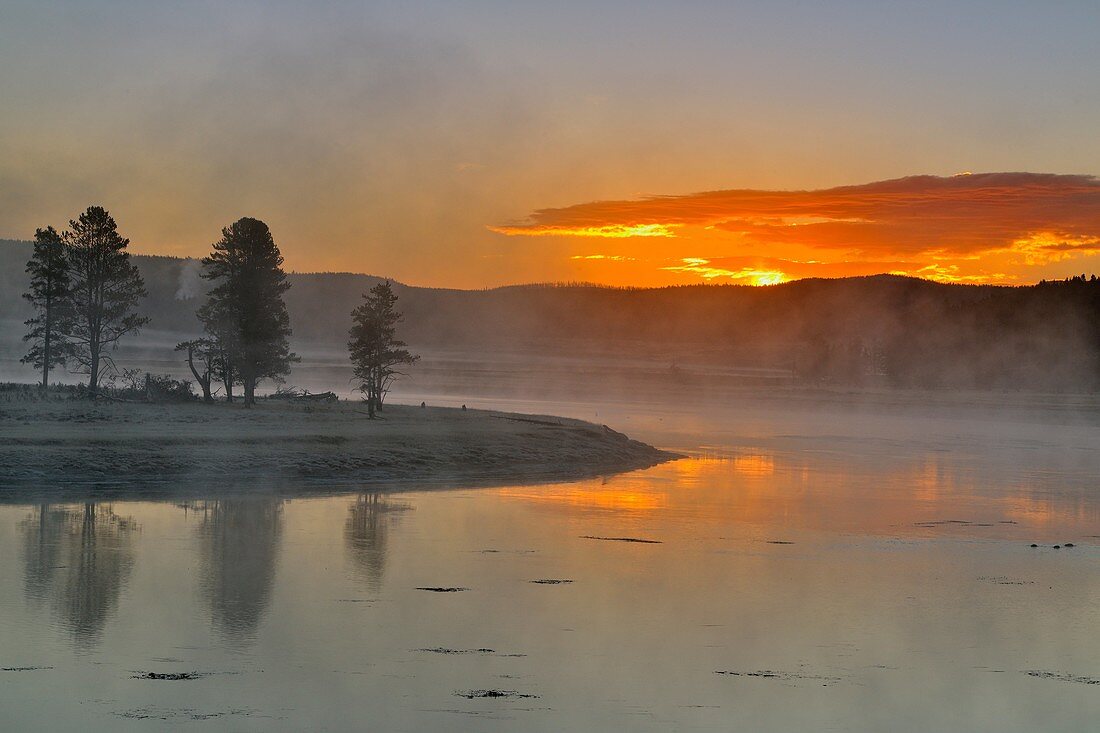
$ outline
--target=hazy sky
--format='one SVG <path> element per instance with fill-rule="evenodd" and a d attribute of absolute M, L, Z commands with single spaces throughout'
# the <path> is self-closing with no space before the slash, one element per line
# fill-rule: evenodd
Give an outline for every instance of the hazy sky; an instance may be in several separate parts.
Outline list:
<path fill-rule="evenodd" d="M 711 281 L 767 282 L 792 277 L 895 271 L 952 279 L 1022 282 L 1100 269 L 1100 200 L 1093 174 L 1100 173 L 1100 2 L 923 2 L 391 2 L 0 2 L 0 237 L 30 238 L 36 226 L 62 225 L 90 203 L 108 207 L 137 252 L 202 256 L 227 223 L 247 214 L 267 220 L 292 270 L 359 270 L 420 284 L 472 287 L 525 281 L 586 280 L 624 285 Z M 949 177 L 963 171 L 1074 175 Z M 761 192 L 819 190 L 814 194 Z"/>

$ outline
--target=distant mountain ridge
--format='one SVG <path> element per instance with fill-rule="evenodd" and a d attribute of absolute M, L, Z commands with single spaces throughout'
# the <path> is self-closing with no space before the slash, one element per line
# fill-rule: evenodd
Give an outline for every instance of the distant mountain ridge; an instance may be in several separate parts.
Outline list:
<path fill-rule="evenodd" d="M 487 355 L 510 353 L 582 357 L 597 354 L 669 364 L 710 363 L 789 370 L 808 380 L 859 384 L 869 375 L 901 386 L 1091 390 L 1100 384 L 1100 281 L 1077 280 L 1020 287 L 952 285 L 890 274 L 830 280 L 808 279 L 767 287 L 706 284 L 643 289 L 569 285 L 522 285 L 483 290 L 436 289 L 394 284 L 405 319 L 400 335 L 416 350 L 458 349 Z M 290 273 L 287 297 L 296 349 L 303 353 L 312 346 L 343 349 L 352 311 L 366 290 L 382 278 L 354 273 Z M 194 314 L 206 291 L 197 260 L 134 254 L 149 293 L 143 307 L 153 329 L 174 332 L 182 338 L 201 333 Z M 30 253 L 30 242 L 0 241 L 0 312 L 8 330 L 26 317 L 24 265 Z M 5 332 L 5 343 L 17 337 Z"/>

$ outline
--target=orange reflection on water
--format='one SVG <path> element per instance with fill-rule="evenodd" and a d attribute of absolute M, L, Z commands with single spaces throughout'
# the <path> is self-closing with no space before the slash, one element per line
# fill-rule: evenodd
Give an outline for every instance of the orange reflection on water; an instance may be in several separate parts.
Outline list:
<path fill-rule="evenodd" d="M 775 460 L 772 455 L 762 454 L 738 455 L 732 459 L 731 464 L 734 471 L 743 476 L 754 478 L 759 478 L 771 476 L 775 473 Z"/>
<path fill-rule="evenodd" d="M 632 490 L 628 487 L 610 485 L 595 481 L 591 481 L 560 487 L 517 487 L 498 490 L 498 495 L 503 498 L 516 499 L 543 504 L 554 504 L 572 508 L 634 512 L 666 509 L 669 505 L 667 494 L 641 490 Z"/>
<path fill-rule="evenodd" d="M 1048 498 L 1035 498 L 1024 496 L 1011 496 L 1005 498 L 1005 516 L 1020 523 L 1045 528 L 1087 523 L 1096 519 L 1095 511 L 1081 499 L 1059 506 Z"/>
<path fill-rule="evenodd" d="M 904 460 L 858 464 L 812 453 L 759 450 L 724 456 L 712 454 L 679 460 L 636 473 L 566 485 L 500 489 L 498 495 L 565 513 L 606 512 L 629 523 L 643 518 L 664 536 L 700 537 L 723 525 L 753 525 L 756 532 L 779 536 L 790 530 L 824 530 L 897 537 L 927 537 L 945 534 L 1044 540 L 1047 529 L 1076 527 L 1080 533 L 1097 522 L 1097 511 L 1083 496 L 1064 490 L 1054 494 L 1030 477 L 976 473 L 953 457 L 934 452 Z"/>

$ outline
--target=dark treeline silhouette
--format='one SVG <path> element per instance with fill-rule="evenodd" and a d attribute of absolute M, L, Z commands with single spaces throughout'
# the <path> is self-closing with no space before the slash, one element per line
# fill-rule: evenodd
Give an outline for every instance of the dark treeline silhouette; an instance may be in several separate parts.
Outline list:
<path fill-rule="evenodd" d="M 87 374 L 89 392 L 94 395 L 103 376 L 116 369 L 111 354 L 123 336 L 136 333 L 148 322 L 148 318 L 138 314 L 135 308 L 146 295 L 144 283 L 127 250 L 129 242 L 118 233 L 115 221 L 103 207 L 91 206 L 70 224 L 69 230 L 63 235 L 67 252 L 69 285 L 66 299 L 69 305 L 68 337 L 73 347 L 70 361 L 74 363 L 77 372 Z"/>
<path fill-rule="evenodd" d="M 885 275 L 831 280 L 808 279 L 770 287 L 703 285 L 647 289 L 622 289 L 587 286 L 519 286 L 477 291 L 419 288 L 392 283 L 406 318 L 400 337 L 421 352 L 455 349 L 482 355 L 489 362 L 499 353 L 587 357 L 596 354 L 687 366 L 693 363 L 781 369 L 808 383 L 892 385 L 896 387 L 1089 391 L 1100 388 L 1100 281 L 1086 276 L 1022 287 L 949 285 L 913 278 Z M 288 274 L 285 300 L 298 349 L 343 349 L 347 339 L 347 314 L 359 305 L 363 294 L 382 279 L 345 273 Z M 193 334 L 196 328 L 195 310 L 208 292 L 195 260 L 134 256 L 149 291 L 141 310 L 153 320 L 149 327 Z M 0 245 L 0 263 L 25 263 L 30 243 Z M 0 267 L 0 278 L 10 278 L 10 267 Z M 26 308 L 15 295 L 13 308 Z M 15 291 L 25 290 L 24 274 Z"/>
<path fill-rule="evenodd" d="M 42 388 L 48 387 L 50 367 L 69 365 L 73 371 L 88 375 L 88 392 L 94 396 L 104 375 L 115 370 L 112 353 L 123 336 L 138 332 L 148 320 L 135 311 L 137 303 L 147 295 L 140 273 L 130 260 L 127 248 L 129 242 L 118 233 L 115 221 L 103 207 L 92 206 L 69 223 L 69 229 L 59 234 L 52 226 L 37 230 L 33 251 L 24 269 L 31 279 L 24 296 L 32 308 L 32 316 L 24 323 L 31 328 L 23 337 L 31 345 L 23 359 L 42 371 Z"/>
<path fill-rule="evenodd" d="M 394 293 L 390 281 L 376 284 L 363 297 L 363 301 L 351 314 L 353 323 L 349 333 L 348 349 L 353 366 L 354 379 L 358 382 L 358 390 L 364 394 L 368 407 L 368 415 L 372 420 L 381 408 L 394 380 L 403 373 L 397 367 L 414 364 L 420 358 L 406 349 L 407 344 L 396 337 L 396 330 L 403 317 L 396 309 L 397 297 Z"/>
<path fill-rule="evenodd" d="M 72 355 L 73 349 L 68 337 L 71 308 L 67 297 L 70 291 L 69 267 L 65 243 L 62 237 L 52 226 L 36 230 L 33 253 L 25 268 L 30 280 L 29 289 L 23 295 L 33 311 L 33 315 L 23 323 L 31 328 L 23 337 L 30 347 L 21 360 L 42 371 L 41 385 L 44 390 L 49 384 L 49 371 L 55 367 L 63 366 Z"/>
<path fill-rule="evenodd" d="M 37 230 L 25 271 L 23 295 L 30 317 L 25 320 L 27 349 L 21 360 L 41 371 L 41 389 L 48 388 L 50 369 L 60 367 L 88 375 L 87 394 L 96 398 L 103 380 L 136 382 L 136 372 L 117 369 L 112 356 L 123 336 L 136 333 L 152 319 L 137 309 L 150 299 L 143 276 L 127 250 L 129 241 L 118 233 L 115 221 L 103 207 L 91 206 L 59 234 L 52 226 Z M 208 402 L 213 400 L 213 380 L 222 381 L 227 401 L 233 402 L 233 385 L 242 385 L 245 404 L 253 404 L 258 383 L 265 379 L 281 380 L 297 358 L 289 348 L 290 318 L 282 295 L 291 287 L 282 268 L 283 258 L 264 222 L 246 216 L 222 230 L 222 237 L 197 269 L 191 261 L 176 273 L 175 300 L 185 302 L 202 295 L 202 304 L 182 321 L 165 317 L 174 325 L 193 332 L 196 316 L 208 336 L 180 342 L 175 349 L 186 353 L 186 363 Z M 155 378 L 147 373 L 144 390 L 131 383 L 129 390 L 153 397 Z M 190 396 L 190 384 L 161 377 L 158 386 L 183 387 L 184 396 Z"/>
<path fill-rule="evenodd" d="M 213 245 L 213 252 L 202 260 L 201 277 L 212 284 L 196 314 L 209 338 L 182 343 L 176 348 L 188 350 L 188 364 L 200 385 L 204 385 L 204 399 L 211 399 L 210 382 L 215 377 L 222 380 L 228 401 L 233 401 L 233 386 L 238 383 L 243 387 L 245 404 L 254 404 L 256 386 L 263 379 L 281 380 L 290 370 L 290 364 L 298 359 L 289 349 L 290 321 L 283 295 L 291 287 L 282 268 L 283 258 L 266 224 L 259 220 L 245 217 L 223 229 L 222 238 Z M 200 375 L 194 364 L 196 350 L 206 371 Z"/>

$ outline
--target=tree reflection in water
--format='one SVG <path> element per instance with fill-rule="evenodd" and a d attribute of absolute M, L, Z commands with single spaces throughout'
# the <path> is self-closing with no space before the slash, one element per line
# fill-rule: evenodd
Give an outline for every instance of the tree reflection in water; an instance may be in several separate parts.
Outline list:
<path fill-rule="evenodd" d="M 234 645 L 247 645 L 253 641 L 270 601 L 277 566 L 279 546 L 283 524 L 283 500 L 269 497 L 215 500 L 201 503 L 194 508 L 202 515 L 200 551 L 202 570 L 201 593 L 210 610 L 211 622 L 226 641 Z"/>
<path fill-rule="evenodd" d="M 367 590 L 375 594 L 381 589 L 387 550 L 387 538 L 389 527 L 400 513 L 409 509 L 408 505 L 383 500 L 380 493 L 361 494 L 350 504 L 348 516 L 345 526 L 345 543 L 357 575 L 365 583 Z"/>
<path fill-rule="evenodd" d="M 108 620 L 117 608 L 119 597 L 129 578 L 134 564 L 132 536 L 139 528 L 132 519 L 115 515 L 112 505 L 88 502 L 79 507 L 42 504 L 22 523 L 24 546 L 24 580 L 27 599 L 40 603 L 47 602 L 64 627 L 71 633 L 78 646 L 87 649 L 98 643 Z"/>

